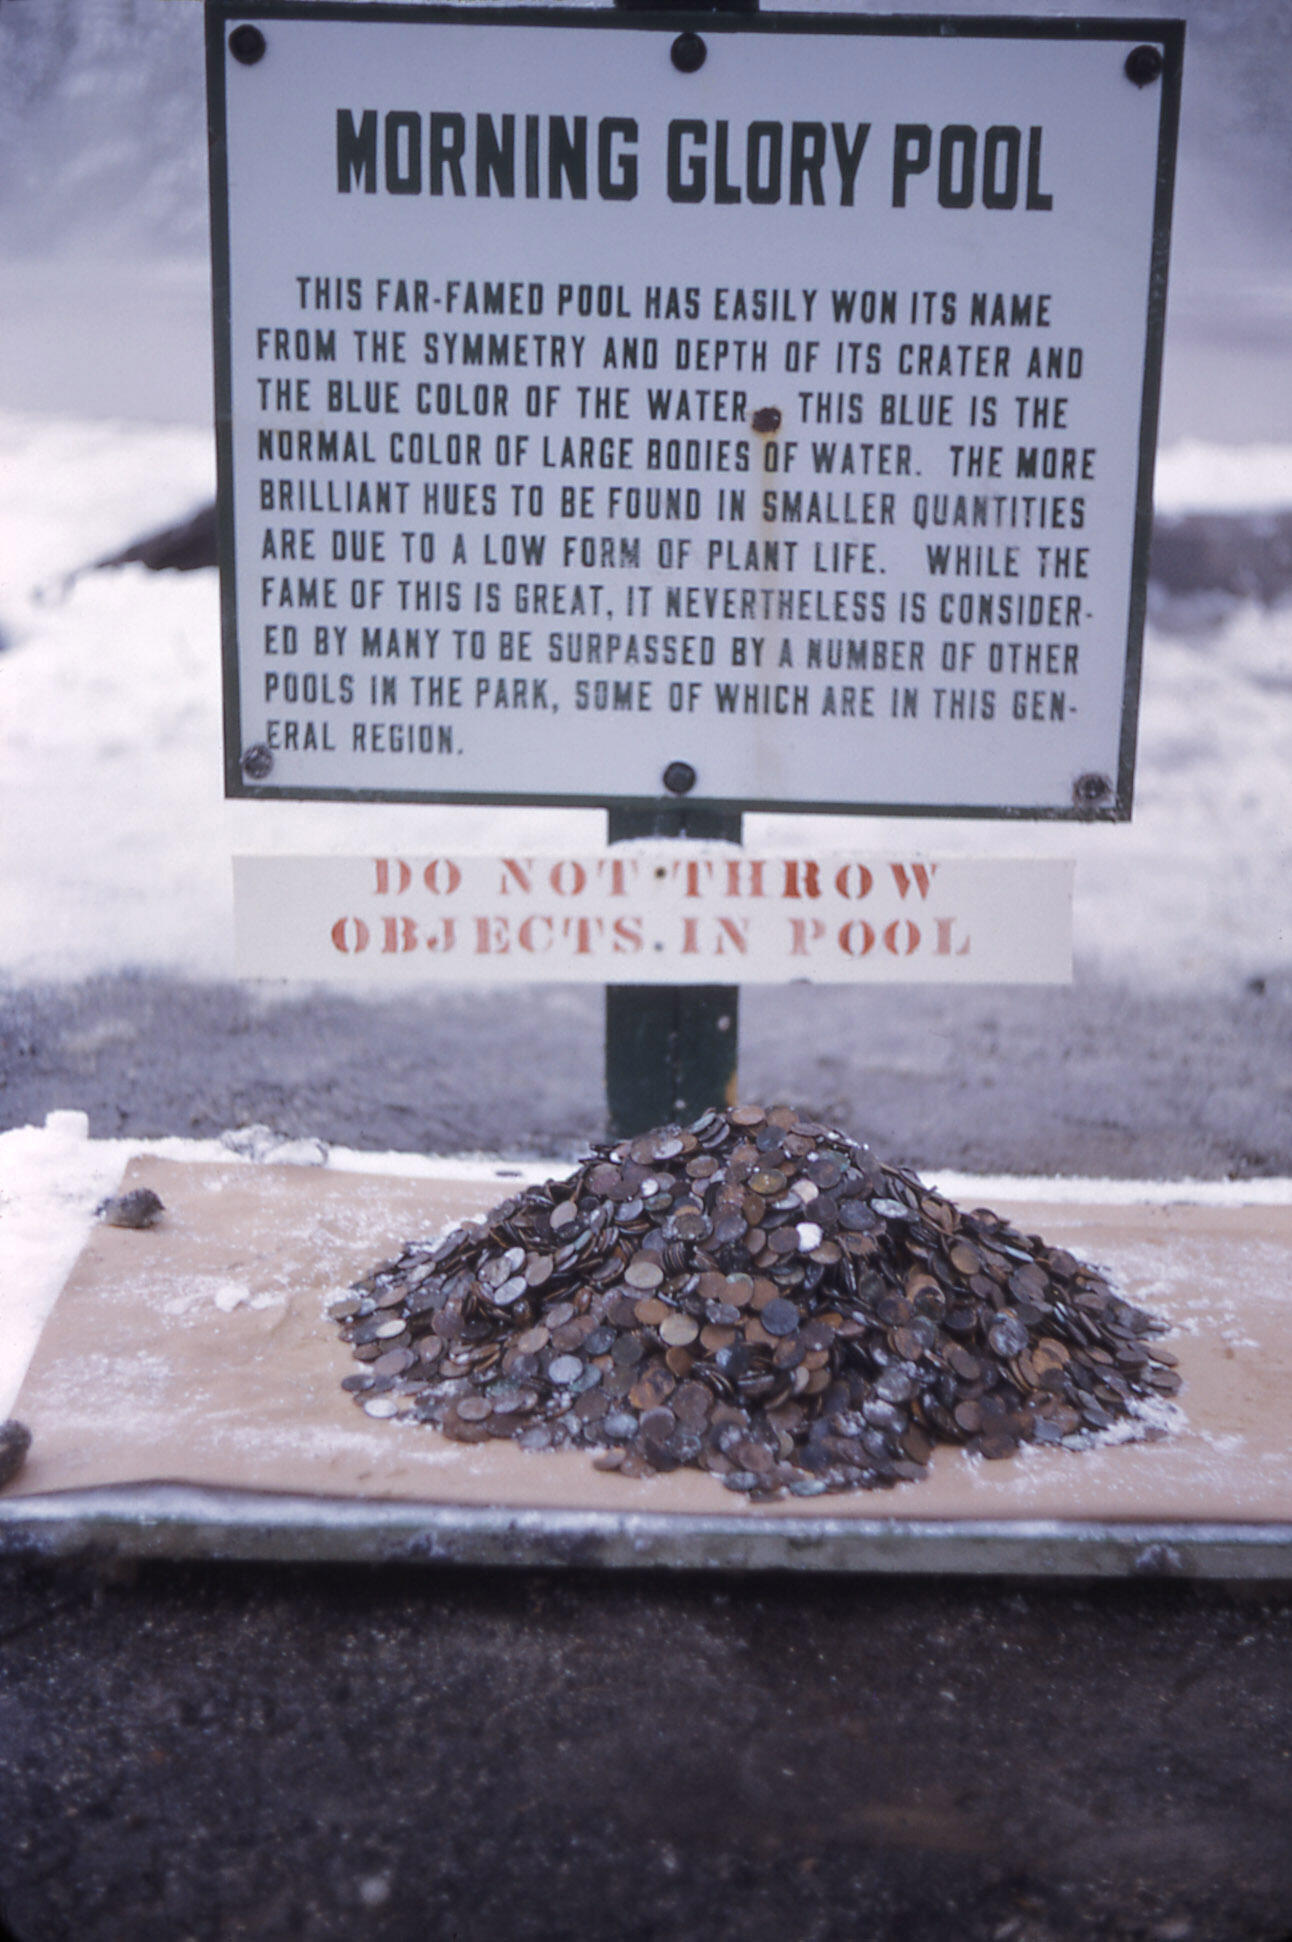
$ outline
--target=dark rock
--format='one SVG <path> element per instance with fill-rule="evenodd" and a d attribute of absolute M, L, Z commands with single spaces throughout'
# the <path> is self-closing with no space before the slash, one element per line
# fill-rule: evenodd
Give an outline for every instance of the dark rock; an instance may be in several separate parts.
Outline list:
<path fill-rule="evenodd" d="M 161 529 L 145 536 L 118 553 L 95 562 L 96 569 L 139 563 L 153 571 L 175 570 L 183 572 L 216 566 L 218 557 L 217 524 L 217 507 L 213 501 L 181 523 Z"/>
<path fill-rule="evenodd" d="M 18 1475 L 24 1464 L 31 1445 L 31 1434 L 26 1425 L 13 1418 L 0 1422 L 0 1488 L 4 1487 Z"/>
<path fill-rule="evenodd" d="M 160 1198 L 152 1189 L 140 1188 L 121 1196 L 107 1198 L 96 1208 L 96 1213 L 104 1223 L 118 1227 L 140 1229 L 154 1226 L 165 1209 Z"/>

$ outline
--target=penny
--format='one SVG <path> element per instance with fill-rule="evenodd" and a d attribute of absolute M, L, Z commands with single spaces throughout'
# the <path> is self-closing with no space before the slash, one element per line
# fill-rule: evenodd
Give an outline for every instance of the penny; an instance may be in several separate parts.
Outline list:
<path fill-rule="evenodd" d="M 696 1382 L 686 1382 L 679 1386 L 672 1396 L 672 1406 L 679 1421 L 693 1428 L 699 1428 L 707 1421 L 712 1401 L 710 1394 L 703 1384 Z"/>
<path fill-rule="evenodd" d="M 840 1225 L 849 1232 L 867 1233 L 875 1230 L 880 1225 L 876 1211 L 864 1201 L 859 1199 L 843 1200 L 839 1207 L 839 1217 Z"/>
<path fill-rule="evenodd" d="M 761 1312 L 761 1325 L 768 1335 L 779 1337 L 789 1335 L 797 1328 L 800 1318 L 799 1311 L 794 1302 L 778 1297 L 768 1302 Z"/>
<path fill-rule="evenodd" d="M 1033 1343 L 1031 1349 L 1031 1358 L 1039 1378 L 1043 1380 L 1047 1372 L 1060 1372 L 1065 1369 L 1069 1359 L 1069 1352 L 1061 1342 L 1053 1338 L 1042 1336 Z"/>
<path fill-rule="evenodd" d="M 398 1348 L 386 1352 L 377 1357 L 370 1365 L 372 1373 L 379 1376 L 398 1375 L 413 1366 L 418 1358 L 412 1351 L 404 1348 Z"/>
<path fill-rule="evenodd" d="M 681 1208 L 672 1216 L 672 1231 L 679 1240 L 698 1241 L 707 1238 L 711 1232 L 711 1224 L 705 1215 L 699 1209 Z"/>
<path fill-rule="evenodd" d="M 640 1434 L 651 1442 L 665 1442 L 676 1428 L 676 1418 L 672 1410 L 665 1406 L 659 1406 L 645 1411 L 641 1417 L 639 1426 Z"/>
<path fill-rule="evenodd" d="M 658 1260 L 648 1254 L 639 1253 L 629 1263 L 624 1272 L 624 1280 L 630 1287 L 647 1290 L 657 1289 L 664 1280 L 664 1271 Z"/>
<path fill-rule="evenodd" d="M 566 1386 L 575 1381 L 583 1374 L 585 1365 L 576 1355 L 563 1354 L 554 1358 L 549 1365 L 548 1373 L 552 1382 L 560 1386 Z"/>
<path fill-rule="evenodd" d="M 676 1381 L 663 1363 L 655 1362 L 646 1367 L 628 1393 L 628 1399 L 637 1410 L 647 1410 L 660 1405 L 671 1396 L 676 1386 Z"/>
<path fill-rule="evenodd" d="M 1026 1328 L 1014 1315 L 1002 1314 L 991 1326 L 988 1331 L 989 1344 L 996 1354 L 1005 1357 L 1016 1355 L 1027 1346 L 1028 1338 Z"/>
<path fill-rule="evenodd" d="M 700 1324 L 691 1315 L 674 1313 L 669 1315 L 660 1323 L 658 1331 L 661 1339 L 672 1347 L 683 1347 L 695 1341 L 700 1333 Z"/>

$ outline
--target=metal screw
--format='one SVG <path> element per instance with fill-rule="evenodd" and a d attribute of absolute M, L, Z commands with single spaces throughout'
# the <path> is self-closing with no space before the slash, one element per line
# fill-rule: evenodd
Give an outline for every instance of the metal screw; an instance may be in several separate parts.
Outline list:
<path fill-rule="evenodd" d="M 229 38 L 229 49 L 235 59 L 244 65 L 254 65 L 262 59 L 267 50 L 266 38 L 259 28 L 250 24 L 243 24 L 233 30 Z"/>
<path fill-rule="evenodd" d="M 677 36 L 672 45 L 671 58 L 674 65 L 681 73 L 693 73 L 703 66 L 707 57 L 706 42 L 697 34 L 689 30 Z"/>
<path fill-rule="evenodd" d="M 683 761 L 673 761 L 664 770 L 662 778 L 665 789 L 676 795 L 685 795 L 693 789 L 697 780 L 696 771 L 691 765 Z"/>
<path fill-rule="evenodd" d="M 1165 63 L 1161 49 L 1145 43 L 1133 49 L 1126 59 L 1124 71 L 1133 84 L 1142 88 L 1157 79 L 1163 71 Z"/>
<path fill-rule="evenodd" d="M 1094 806 L 1107 800 L 1112 794 L 1112 785 L 1107 777 L 1093 773 L 1088 773 L 1078 777 L 1073 784 L 1073 801 L 1076 806 Z"/>
<path fill-rule="evenodd" d="M 750 420 L 751 429 L 756 433 L 771 434 L 779 430 L 782 422 L 781 410 L 773 406 L 756 409 Z"/>
<path fill-rule="evenodd" d="M 263 780 L 270 774 L 274 766 L 274 759 L 269 747 L 261 742 L 248 747 L 241 758 L 241 766 L 246 776 L 253 781 Z"/>

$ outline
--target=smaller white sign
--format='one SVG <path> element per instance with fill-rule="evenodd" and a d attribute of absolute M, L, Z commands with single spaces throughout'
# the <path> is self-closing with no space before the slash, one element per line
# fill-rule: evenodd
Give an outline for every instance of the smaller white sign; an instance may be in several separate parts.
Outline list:
<path fill-rule="evenodd" d="M 815 855 L 755 853 L 736 845 L 652 841 L 617 845 L 595 855 L 447 853 L 432 857 L 241 856 L 234 859 L 237 968 L 243 977 L 321 979 L 401 989 L 429 983 L 585 982 L 603 984 L 896 983 L 1067 983 L 1072 977 L 1072 861 L 1046 859 L 901 859 L 842 850 Z"/>

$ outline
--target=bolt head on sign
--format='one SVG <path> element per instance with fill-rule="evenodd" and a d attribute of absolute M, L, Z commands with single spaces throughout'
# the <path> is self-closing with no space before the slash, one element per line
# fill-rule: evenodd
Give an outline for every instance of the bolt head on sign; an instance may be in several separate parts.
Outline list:
<path fill-rule="evenodd" d="M 1173 22 L 942 20 L 932 17 L 706 17 L 703 35 L 651 14 L 483 15 L 468 10 L 277 5 L 262 18 L 217 0 L 209 10 L 228 793 L 282 797 L 653 806 L 669 796 L 741 808 L 1111 818 L 1130 813 L 1182 30 Z"/>

